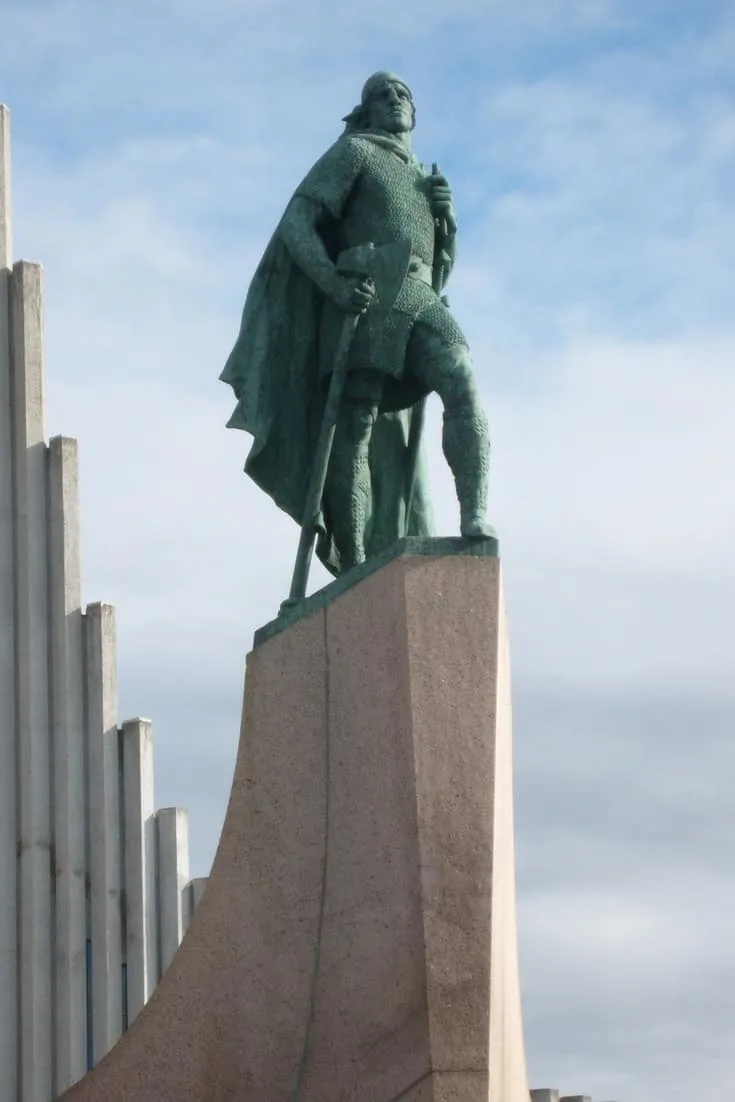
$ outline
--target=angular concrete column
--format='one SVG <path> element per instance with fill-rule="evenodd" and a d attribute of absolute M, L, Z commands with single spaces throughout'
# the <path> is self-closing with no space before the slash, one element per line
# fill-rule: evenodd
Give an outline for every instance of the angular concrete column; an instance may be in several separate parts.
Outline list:
<path fill-rule="evenodd" d="M 49 444 L 49 533 L 52 727 L 54 768 L 55 852 L 55 992 L 56 1090 L 58 1094 L 83 1076 L 87 1071 L 86 931 L 86 815 L 84 713 L 84 654 L 81 599 L 77 449 L 76 440 L 55 437 Z"/>
<path fill-rule="evenodd" d="M 19 969 L 21 1102 L 47 1102 L 53 1093 L 52 954 L 52 887 L 51 754 L 49 697 L 48 570 L 48 462 L 44 422 L 42 283 L 40 266 L 21 261 L 14 266 L 11 281 L 13 444 L 13 467 L 15 498 L 15 593 L 16 723 L 18 758 L 19 882 L 20 902 L 19 929 Z"/>
<path fill-rule="evenodd" d="M 187 908 L 187 890 L 189 878 L 188 817 L 184 808 L 165 808 L 156 813 L 158 836 L 158 907 L 160 950 L 160 975 L 168 969 L 184 934 Z"/>
<path fill-rule="evenodd" d="M 66 1096 L 69 1102 L 164 1102 L 219 1102 L 287 1099 L 300 1102 L 528 1102 L 515 945 L 509 690 L 505 616 L 494 543 L 405 541 L 389 556 L 308 600 L 296 615 L 266 630 L 248 661 L 241 742 L 225 824 L 207 889 L 172 965 L 133 1026 L 104 1061 Z"/>
<path fill-rule="evenodd" d="M 10 111 L 4 104 L 0 104 L 0 267 L 10 268 L 12 263 L 11 199 L 10 127 Z"/>
<path fill-rule="evenodd" d="M 122 725 L 123 780 L 124 870 L 126 909 L 126 937 L 127 1013 L 128 1025 L 132 1022 L 149 998 L 158 980 L 158 967 L 156 831 L 154 796 L 153 741 L 152 724 L 146 719 L 131 719 Z"/>
<path fill-rule="evenodd" d="M 187 890 L 185 894 L 186 903 L 184 920 L 185 930 L 188 929 L 193 915 L 200 903 L 205 891 L 208 880 L 206 877 L 199 877 L 191 880 L 187 886 Z"/>
<path fill-rule="evenodd" d="M 10 209 L 10 164 L 9 111 L 0 104 L 0 626 L 0 792 L 0 1080 L 10 1099 L 15 1100 L 17 1093 L 17 1055 L 18 1035 L 17 1012 L 17 849 L 16 795 L 17 763 L 15 699 L 14 554 L 14 518 L 12 464 L 10 321 L 10 269 L 12 261 Z"/>
<path fill-rule="evenodd" d="M 87 755 L 88 759 L 89 849 L 90 884 L 93 1057 L 96 1063 L 112 1046 L 122 1033 L 123 1013 L 121 890 L 122 874 L 119 741 L 117 722 L 117 683 L 115 617 L 112 605 L 96 603 L 88 606 L 85 614 Z"/>
<path fill-rule="evenodd" d="M 126 737 L 117 730 L 114 612 L 110 606 L 93 605 L 83 617 L 81 603 L 76 441 L 58 437 L 45 444 L 42 273 L 39 266 L 22 261 L 11 268 L 9 112 L 0 104 L 0 1099 L 4 1102 L 47 1102 L 85 1074 L 90 1059 L 99 1060 L 120 1037 L 125 1012 L 142 1005 L 158 977 L 155 864 L 157 839 L 152 801 L 152 765 L 145 727 L 127 733 L 127 757 L 120 752 Z M 188 879 L 187 864 L 173 862 L 173 876 Z M 126 864 L 130 891 L 126 915 L 122 866 Z M 93 1054 L 89 1052 L 88 1003 L 94 1032 Z M 121 802 L 122 771 L 129 772 L 125 799 Z M 182 929 L 180 898 L 174 930 Z M 189 914 L 190 891 L 186 889 L 183 909 Z"/>

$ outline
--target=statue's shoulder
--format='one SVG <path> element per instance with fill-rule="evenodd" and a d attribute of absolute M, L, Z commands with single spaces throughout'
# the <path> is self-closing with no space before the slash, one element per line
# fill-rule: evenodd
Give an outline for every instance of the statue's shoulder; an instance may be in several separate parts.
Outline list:
<path fill-rule="evenodd" d="M 347 131 L 339 136 L 335 144 L 342 143 L 349 147 L 364 152 L 368 152 L 372 144 L 367 136 L 359 132 L 354 132 Z"/>
<path fill-rule="evenodd" d="M 331 159 L 358 164 L 364 163 L 370 155 L 372 150 L 372 145 L 370 141 L 358 134 L 344 133 L 338 137 L 325 153 L 324 157 Z"/>
<path fill-rule="evenodd" d="M 297 190 L 297 194 L 316 200 L 327 207 L 334 216 L 338 217 L 346 199 L 365 165 L 369 154 L 368 142 L 347 134 L 341 136 L 330 146 L 309 171 Z"/>

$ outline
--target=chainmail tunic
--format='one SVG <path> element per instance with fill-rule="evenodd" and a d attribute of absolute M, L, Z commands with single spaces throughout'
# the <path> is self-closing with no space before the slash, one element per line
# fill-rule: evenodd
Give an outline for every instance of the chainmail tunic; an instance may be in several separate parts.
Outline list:
<path fill-rule="evenodd" d="M 349 370 L 376 370 L 400 380 L 404 375 L 407 342 L 417 319 L 437 332 L 447 344 L 467 344 L 462 331 L 426 278 L 434 263 L 435 225 L 430 203 L 426 171 L 412 155 L 391 138 L 351 134 L 341 137 L 314 165 L 295 193 L 319 203 L 328 216 L 324 240 L 333 259 L 343 250 L 371 241 L 377 246 L 409 237 L 413 254 L 423 265 L 422 277 L 409 274 L 388 317 L 369 310 L 359 321 L 351 349 Z M 344 316 L 330 301 L 326 303 L 322 320 L 320 361 L 323 373 L 331 371 L 338 333 Z"/>

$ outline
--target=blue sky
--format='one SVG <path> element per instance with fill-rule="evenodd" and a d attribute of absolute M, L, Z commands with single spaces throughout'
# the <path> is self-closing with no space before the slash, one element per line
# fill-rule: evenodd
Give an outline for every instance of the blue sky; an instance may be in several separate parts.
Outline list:
<path fill-rule="evenodd" d="M 417 102 L 416 153 L 438 163 L 453 183 L 460 220 L 460 255 L 450 297 L 471 343 L 494 439 L 491 517 L 501 533 L 514 663 L 520 946 L 531 1082 L 625 1102 L 708 1102 L 735 1077 L 734 845 L 735 715 L 730 624 L 735 614 L 735 507 L 733 503 L 735 376 L 735 11 L 710 0 L 453 0 L 375 1 L 363 8 L 319 0 L 131 0 L 127 3 L 0 1 L 0 99 L 12 107 L 16 255 L 43 261 L 46 272 L 49 431 L 80 438 L 86 600 L 112 599 L 119 610 L 121 713 L 152 715 L 157 733 L 157 802 L 189 807 L 193 873 L 208 869 L 224 811 L 237 736 L 243 661 L 256 627 L 273 616 L 287 585 L 298 533 L 240 473 L 248 440 L 224 429 L 232 398 L 216 379 L 234 338 L 247 284 L 266 240 L 300 176 L 333 139 L 368 73 L 388 66 L 405 75 Z M 439 451 L 437 411 L 429 417 L 437 517 L 443 533 L 457 529 L 453 491 Z"/>

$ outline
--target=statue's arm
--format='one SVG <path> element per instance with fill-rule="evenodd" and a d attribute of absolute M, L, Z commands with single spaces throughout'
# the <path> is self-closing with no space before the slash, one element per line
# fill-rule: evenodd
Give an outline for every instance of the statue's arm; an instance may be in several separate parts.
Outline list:
<path fill-rule="evenodd" d="M 435 164 L 428 180 L 430 187 L 430 200 L 435 219 L 435 228 L 434 270 L 440 269 L 442 275 L 441 290 L 448 280 L 456 260 L 457 246 L 457 220 L 451 188 L 445 176 L 440 172 Z"/>
<path fill-rule="evenodd" d="M 375 286 L 363 277 L 347 277 L 339 273 L 329 257 L 320 233 L 320 224 L 325 215 L 323 206 L 316 200 L 298 194 L 293 197 L 281 222 L 279 233 L 294 261 L 314 284 L 341 309 L 350 313 L 362 313 L 372 302 L 375 295 Z"/>
<path fill-rule="evenodd" d="M 280 236 L 294 261 L 325 295 L 331 298 L 335 296 L 341 283 L 341 278 L 329 257 L 319 231 L 319 224 L 323 217 L 323 209 L 317 201 L 297 193 L 292 199 L 282 219 L 279 230 Z"/>
<path fill-rule="evenodd" d="M 334 301 L 347 308 L 345 280 L 338 272 L 327 251 L 321 232 L 327 222 L 337 223 L 365 164 L 369 150 L 368 144 L 358 139 L 343 136 L 319 158 L 298 187 L 281 222 L 280 231 L 281 238 L 295 263 L 322 292 Z"/>

